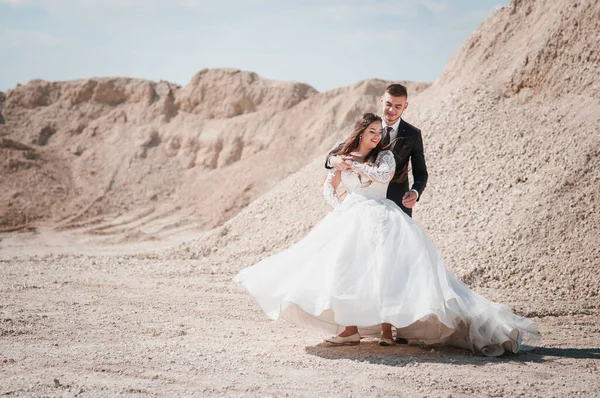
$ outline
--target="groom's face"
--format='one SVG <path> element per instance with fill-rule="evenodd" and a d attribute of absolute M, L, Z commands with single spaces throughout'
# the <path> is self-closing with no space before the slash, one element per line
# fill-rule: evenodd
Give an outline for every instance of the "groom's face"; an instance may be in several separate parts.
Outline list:
<path fill-rule="evenodd" d="M 408 105 L 407 99 L 405 96 L 397 97 L 393 96 L 386 91 L 381 99 L 382 110 L 382 114 L 385 121 L 388 126 L 394 124 L 401 116 L 404 111 Z"/>

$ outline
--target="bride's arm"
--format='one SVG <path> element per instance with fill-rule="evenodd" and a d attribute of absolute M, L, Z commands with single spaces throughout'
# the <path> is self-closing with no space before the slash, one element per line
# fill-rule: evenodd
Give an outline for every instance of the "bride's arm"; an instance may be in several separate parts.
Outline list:
<path fill-rule="evenodd" d="M 391 151 L 387 150 L 379 153 L 374 165 L 372 166 L 354 161 L 352 164 L 353 171 L 365 176 L 371 180 L 381 183 L 387 183 L 394 177 L 396 165 L 394 157 Z"/>
<path fill-rule="evenodd" d="M 334 169 L 330 169 L 324 182 L 323 187 L 323 194 L 325 198 L 330 205 L 335 208 L 340 202 L 337 196 L 336 190 L 339 185 L 341 181 L 341 172 Z"/>

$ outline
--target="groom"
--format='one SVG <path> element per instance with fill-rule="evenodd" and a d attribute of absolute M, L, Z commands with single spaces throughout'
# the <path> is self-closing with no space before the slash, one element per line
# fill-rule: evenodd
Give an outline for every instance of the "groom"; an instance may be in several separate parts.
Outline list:
<path fill-rule="evenodd" d="M 386 197 L 396 203 L 408 216 L 412 217 L 412 208 L 420 198 L 428 180 L 428 175 L 424 155 L 422 138 L 420 130 L 400 118 L 408 106 L 407 99 L 408 95 L 406 87 L 400 84 L 391 84 L 386 89 L 380 100 L 383 123 L 382 147 L 392 143 L 391 150 L 394 155 L 396 164 L 395 174 L 389 184 Z M 325 167 L 340 170 L 346 170 L 350 167 L 345 161 L 347 157 L 331 155 L 341 149 L 343 143 L 328 154 Z M 408 166 L 409 160 L 412 166 L 413 182 L 412 188 L 409 189 L 408 172 Z M 407 340 L 400 336 L 397 330 L 395 342 L 401 344 L 408 344 Z M 387 323 L 388 331 L 391 336 L 391 325 Z M 389 341 L 383 345 L 394 344 Z"/>
<path fill-rule="evenodd" d="M 396 171 L 387 189 L 387 198 L 396 203 L 407 215 L 412 217 L 412 208 L 420 198 L 428 180 L 428 175 L 424 155 L 422 138 L 420 130 L 400 118 L 408 106 L 407 98 L 408 94 L 406 87 L 401 84 L 391 84 L 386 89 L 380 100 L 383 123 L 382 147 L 392 143 L 391 149 L 394 155 L 396 164 Z M 343 145 L 343 143 L 328 154 L 325 167 L 329 169 L 334 168 L 338 170 L 347 170 L 350 166 L 344 162 L 347 158 L 342 156 L 333 156 Z M 408 169 L 409 160 L 412 166 L 413 184 L 409 190 Z"/>

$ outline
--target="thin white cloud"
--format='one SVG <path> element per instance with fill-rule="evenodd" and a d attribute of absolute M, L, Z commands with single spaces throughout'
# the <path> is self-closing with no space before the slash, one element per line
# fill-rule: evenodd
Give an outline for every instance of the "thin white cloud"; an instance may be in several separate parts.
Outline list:
<path fill-rule="evenodd" d="M 16 7 L 22 5 L 27 4 L 32 2 L 32 0 L 0 0 L 0 4 L 7 4 L 10 6 Z"/>
<path fill-rule="evenodd" d="M 364 1 L 357 2 L 350 2 L 340 1 L 330 2 L 326 4 L 322 3 L 318 3 L 313 5 L 303 4 L 297 7 L 311 9 L 321 16 L 327 16 L 331 19 L 338 21 L 357 20 L 363 20 L 369 17 L 402 17 L 415 15 L 420 8 L 424 8 L 436 14 L 443 13 L 449 10 L 450 8 L 447 2 L 434 0 L 378 0 Z"/>
<path fill-rule="evenodd" d="M 57 38 L 47 33 L 36 30 L 0 29 L 0 47 L 5 48 L 12 48 L 36 46 L 54 47 L 60 45 L 61 41 Z"/>
<path fill-rule="evenodd" d="M 423 6 L 433 13 L 438 14 L 443 13 L 449 10 L 450 9 L 450 5 L 446 2 L 435 1 L 431 0 L 422 0 L 421 2 Z"/>
<path fill-rule="evenodd" d="M 278 4 L 276 0 L 233 0 L 217 2 L 213 0 L 174 0 L 165 3 L 172 7 L 181 7 L 191 9 L 196 9 L 200 10 L 205 9 L 222 9 L 229 12 L 241 9 L 245 10 L 250 9 L 264 9 L 264 7 L 274 6 Z M 161 2 L 161 0 L 156 1 Z"/>
<path fill-rule="evenodd" d="M 400 44 L 405 42 L 407 33 L 403 30 L 399 29 L 382 29 L 377 31 L 369 30 L 358 30 L 351 33 L 349 38 L 356 41 L 363 42 L 371 43 L 376 42 L 385 41 L 387 45 L 393 45 Z"/>
<path fill-rule="evenodd" d="M 230 10 L 238 8 L 263 7 L 270 4 L 274 4 L 275 0 L 232 0 L 225 2 L 216 2 L 212 0 L 115 0 L 0 0 L 0 4 L 7 4 L 17 6 L 31 4 L 49 9 L 82 9 L 91 8 L 96 9 L 101 8 L 110 9 L 115 8 L 124 9 L 128 8 L 139 9 L 168 9 L 179 8 L 208 9 L 217 8 L 225 10 Z"/>
<path fill-rule="evenodd" d="M 269 7 L 281 10 L 281 3 L 275 0 L 232 0 L 219 2 L 212 0 L 63 0 L 0 0 L 1 3 L 17 6 L 31 4 L 49 9 L 125 9 L 129 8 L 136 9 L 191 9 L 229 12 L 243 10 L 269 11 Z M 310 0 L 301 3 L 289 3 L 288 10 L 305 10 L 329 15 L 332 19 L 354 19 L 359 17 L 385 15 L 396 16 L 413 14 L 420 6 L 434 13 L 444 13 L 450 8 L 447 0 L 333 0 L 326 2 Z"/>

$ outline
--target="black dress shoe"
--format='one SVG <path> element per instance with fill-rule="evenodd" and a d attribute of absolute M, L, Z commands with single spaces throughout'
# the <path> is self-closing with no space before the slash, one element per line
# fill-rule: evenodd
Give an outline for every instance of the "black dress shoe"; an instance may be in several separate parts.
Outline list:
<path fill-rule="evenodd" d="M 399 336 L 398 335 L 395 339 L 395 342 L 398 344 L 408 344 L 408 340 L 405 339 Z"/>

